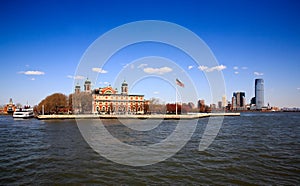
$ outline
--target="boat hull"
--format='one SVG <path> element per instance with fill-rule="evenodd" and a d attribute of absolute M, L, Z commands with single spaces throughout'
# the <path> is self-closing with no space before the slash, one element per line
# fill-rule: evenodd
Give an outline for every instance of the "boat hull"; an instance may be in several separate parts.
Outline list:
<path fill-rule="evenodd" d="M 14 118 L 20 118 L 24 119 L 33 118 L 34 116 L 33 112 L 14 112 L 13 117 Z"/>

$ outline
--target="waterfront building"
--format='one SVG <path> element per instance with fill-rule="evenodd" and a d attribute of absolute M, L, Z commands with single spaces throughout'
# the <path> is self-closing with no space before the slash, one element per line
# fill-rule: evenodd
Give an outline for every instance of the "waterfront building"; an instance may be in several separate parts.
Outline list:
<path fill-rule="evenodd" d="M 216 104 L 210 104 L 210 109 L 212 110 L 216 110 Z"/>
<path fill-rule="evenodd" d="M 252 97 L 250 103 L 251 105 L 255 105 L 256 103 L 256 98 L 254 97 Z"/>
<path fill-rule="evenodd" d="M 218 109 L 220 109 L 225 108 L 223 106 L 223 102 L 222 101 L 218 101 Z"/>
<path fill-rule="evenodd" d="M 246 106 L 245 96 L 245 92 L 235 92 L 233 93 L 232 102 L 232 110 L 245 110 Z"/>
<path fill-rule="evenodd" d="M 105 113 L 112 114 L 110 113 L 123 114 L 144 114 L 145 105 L 146 103 L 144 99 L 144 95 L 139 95 L 135 94 L 133 95 L 128 93 L 128 85 L 126 81 L 125 80 L 122 84 L 121 89 L 121 93 L 118 93 L 118 90 L 111 87 L 110 85 L 106 87 L 95 89 L 93 90 L 92 95 L 93 99 L 92 104 L 92 113 L 96 114 L 101 113 Z"/>
<path fill-rule="evenodd" d="M 10 98 L 9 103 L 4 107 L 3 112 L 3 113 L 8 114 L 12 114 L 16 109 L 16 107 L 12 100 L 12 98 Z"/>
<path fill-rule="evenodd" d="M 227 105 L 226 96 L 224 94 L 222 97 L 222 106 L 224 109 Z"/>
<path fill-rule="evenodd" d="M 255 79 L 255 102 L 256 108 L 257 110 L 261 110 L 264 105 L 264 80 L 262 79 Z"/>
<path fill-rule="evenodd" d="M 205 104 L 205 100 L 198 100 L 198 106 L 199 112 L 205 112 L 206 111 Z"/>

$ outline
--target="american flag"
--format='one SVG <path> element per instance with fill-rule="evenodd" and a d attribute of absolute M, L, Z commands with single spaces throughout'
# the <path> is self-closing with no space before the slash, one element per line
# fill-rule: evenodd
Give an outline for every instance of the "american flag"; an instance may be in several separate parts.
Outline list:
<path fill-rule="evenodd" d="M 176 78 L 176 84 L 180 86 L 180 87 L 184 87 L 184 85 L 180 80 Z"/>

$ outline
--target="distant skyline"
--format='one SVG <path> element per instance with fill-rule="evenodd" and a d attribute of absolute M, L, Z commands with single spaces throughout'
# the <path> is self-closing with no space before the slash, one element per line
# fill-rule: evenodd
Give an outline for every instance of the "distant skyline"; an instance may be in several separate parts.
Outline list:
<path fill-rule="evenodd" d="M 154 77 L 158 73 L 176 73 L 172 67 L 155 65 L 150 62 L 129 66 L 133 61 L 144 57 L 156 55 L 173 60 L 192 77 L 198 92 L 199 99 L 206 99 L 206 104 L 210 104 L 211 97 L 209 85 L 203 72 L 222 71 L 226 85 L 226 97 L 230 102 L 233 92 L 241 91 L 246 93 L 247 104 L 255 94 L 254 87 L 256 77 L 264 79 L 264 103 L 272 106 L 287 107 L 300 107 L 300 19 L 300 2 L 296 1 L 162 1 L 94 1 L 33 1 L 13 1 L 1 2 L 0 11 L 0 43 L 1 77 L 0 82 L 1 88 L 0 101 L 1 105 L 8 103 L 10 97 L 16 103 L 35 105 L 47 96 L 53 93 L 60 92 L 68 95 L 74 91 L 74 80 L 83 86 L 83 81 L 92 74 L 84 74 L 74 77 L 79 61 L 86 50 L 98 37 L 117 26 L 134 21 L 149 20 L 161 20 L 175 23 L 184 27 L 197 34 L 211 49 L 220 64 L 214 67 L 202 65 L 196 65 L 187 55 L 175 48 L 163 44 L 147 42 L 128 46 L 114 55 L 103 67 L 95 66 L 91 71 L 98 74 L 97 82 L 93 82 L 93 88 L 102 87 L 110 84 L 119 89 L 122 82 L 126 77 L 119 77 L 118 82 L 114 82 L 120 71 L 128 67 L 154 76 L 152 78 L 143 79 L 134 85 L 129 85 L 130 92 L 144 94 L 145 98 L 158 97 L 167 103 L 175 100 L 174 88 L 168 83 Z M 178 77 L 184 84 L 185 81 Z"/>

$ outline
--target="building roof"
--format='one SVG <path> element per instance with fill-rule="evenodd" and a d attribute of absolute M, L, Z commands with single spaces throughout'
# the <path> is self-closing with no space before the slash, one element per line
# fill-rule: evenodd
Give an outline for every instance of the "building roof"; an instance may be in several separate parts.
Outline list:
<path fill-rule="evenodd" d="M 122 86 L 128 86 L 128 84 L 124 79 L 124 83 L 123 81 Z"/>
<path fill-rule="evenodd" d="M 87 78 L 85 82 L 85 84 L 90 84 L 92 82 Z"/>

